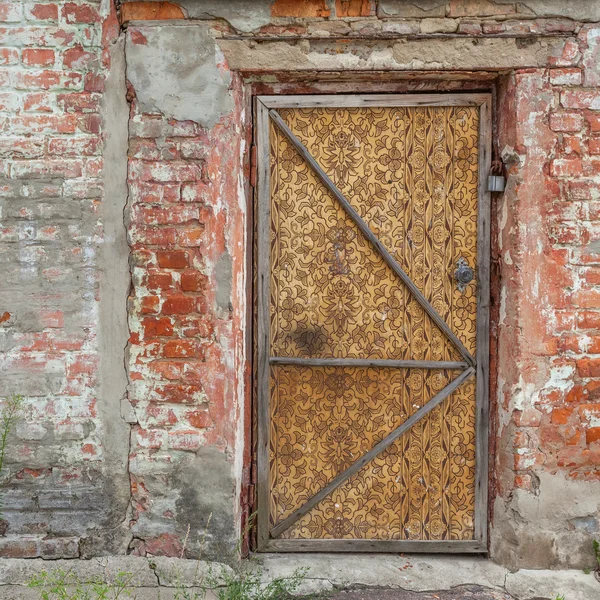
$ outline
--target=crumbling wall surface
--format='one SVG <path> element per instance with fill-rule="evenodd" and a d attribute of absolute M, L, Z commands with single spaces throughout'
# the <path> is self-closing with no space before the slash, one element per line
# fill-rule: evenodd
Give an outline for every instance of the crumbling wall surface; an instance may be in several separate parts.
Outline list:
<path fill-rule="evenodd" d="M 205 555 L 231 555 L 237 542 L 239 519 L 236 509 L 241 473 L 236 471 L 236 443 L 242 421 L 243 392 L 246 279 L 246 199 L 241 167 L 245 149 L 245 138 L 242 88 L 238 78 L 223 66 L 223 59 L 206 24 L 189 25 L 131 26 L 127 32 L 126 55 L 131 115 L 129 130 L 129 188 L 131 263 L 133 288 L 129 304 L 131 336 L 128 357 L 130 382 L 129 397 L 134 412 L 130 471 L 132 483 L 134 554 L 181 554 L 184 538 L 188 555 L 198 554 L 203 541 Z"/>
<path fill-rule="evenodd" d="M 598 270 L 600 262 L 599 224 L 600 140 L 600 65 L 598 61 L 600 30 L 597 24 L 581 27 L 576 42 L 570 43 L 551 70 L 515 70 L 502 88 L 498 110 L 500 121 L 500 147 L 509 169 L 508 186 L 499 206 L 499 255 L 502 274 L 499 323 L 498 390 L 499 407 L 497 472 L 498 494 L 494 507 L 492 554 L 497 560 L 512 567 L 568 565 L 581 568 L 593 563 L 590 539 L 600 532 L 600 360 Z"/>
<path fill-rule="evenodd" d="M 128 338 L 125 304 L 129 283 L 123 209 L 126 172 L 123 166 L 125 145 L 118 135 L 104 136 L 109 129 L 101 113 L 110 106 L 112 125 L 126 128 L 127 116 L 118 74 L 122 49 L 119 45 L 116 14 L 108 2 L 28 3 L 0 3 L 0 224 L 0 397 L 21 393 L 26 401 L 7 450 L 7 471 L 2 473 L 3 515 L 8 523 L 8 533 L 0 538 L 0 555 L 55 558 L 126 551 L 130 536 L 128 530 L 129 478 L 127 471 L 129 428 L 120 416 L 120 403 L 128 384 L 122 354 Z M 104 161 L 111 168 L 110 200 L 104 196 Z M 111 63 L 114 70 L 107 80 Z"/>
<path fill-rule="evenodd" d="M 248 483 L 249 345 L 248 296 L 250 273 L 248 190 L 249 90 L 304 92 L 492 89 L 497 81 L 498 145 L 508 167 L 508 189 L 497 205 L 497 276 L 493 282 L 498 300 L 497 411 L 491 416 L 498 434 L 492 485 L 492 557 L 510 566 L 550 567 L 591 565 L 591 538 L 598 535 L 600 516 L 600 325 L 599 308 L 600 132 L 600 4 L 547 0 L 334 0 L 122 1 L 118 12 L 107 2 L 0 3 L 0 155 L 0 252 L 4 276 L 0 292 L 1 396 L 21 391 L 27 400 L 11 449 L 5 509 L 9 536 L 0 537 L 0 555 L 69 557 L 108 553 L 227 556 L 232 552 L 240 532 Z"/>

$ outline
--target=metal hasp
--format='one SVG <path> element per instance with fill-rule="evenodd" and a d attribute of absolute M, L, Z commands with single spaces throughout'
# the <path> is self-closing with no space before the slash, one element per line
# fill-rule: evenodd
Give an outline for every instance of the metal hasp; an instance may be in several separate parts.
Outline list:
<path fill-rule="evenodd" d="M 455 272 L 455 278 L 457 282 L 457 287 L 459 291 L 464 292 L 467 286 L 474 278 L 474 273 L 473 269 L 469 266 L 467 262 L 464 258 L 460 258 L 457 262 L 457 268 Z"/>

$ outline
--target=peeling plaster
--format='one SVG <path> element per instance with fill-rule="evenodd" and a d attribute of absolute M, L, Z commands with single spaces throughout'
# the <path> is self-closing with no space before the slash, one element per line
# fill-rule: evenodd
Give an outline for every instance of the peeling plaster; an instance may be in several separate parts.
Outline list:
<path fill-rule="evenodd" d="M 141 27 L 135 28 L 136 36 L 129 29 L 127 40 L 127 78 L 134 88 L 140 108 L 146 113 L 159 113 L 181 121 L 192 120 L 209 129 L 233 109 L 233 101 L 229 88 L 232 79 L 229 71 L 218 68 L 217 48 L 206 24 L 197 23 L 193 26 L 179 25 L 168 25 Z"/>

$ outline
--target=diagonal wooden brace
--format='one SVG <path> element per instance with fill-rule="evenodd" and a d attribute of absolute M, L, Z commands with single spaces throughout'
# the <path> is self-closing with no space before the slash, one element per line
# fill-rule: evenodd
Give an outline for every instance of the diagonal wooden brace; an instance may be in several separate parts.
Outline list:
<path fill-rule="evenodd" d="M 277 537 L 308 512 L 335 489 L 355 474 L 364 466 L 393 443 L 416 423 L 424 417 L 456 390 L 466 381 L 476 373 L 474 367 L 470 367 L 459 375 L 423 406 L 393 431 L 353 464 L 333 479 L 302 506 L 296 510 L 280 523 L 271 529 L 270 533 L 272 537 Z"/>
<path fill-rule="evenodd" d="M 382 244 L 366 223 L 324 171 L 302 143 L 289 128 L 277 111 L 270 109 L 269 115 L 297 151 L 315 172 L 329 191 L 339 202 L 343 208 L 359 229 L 380 254 L 384 260 L 403 282 L 417 301 L 428 315 L 458 350 L 465 360 L 473 367 L 476 363 L 475 359 L 445 321 L 433 307 L 387 249 Z"/>

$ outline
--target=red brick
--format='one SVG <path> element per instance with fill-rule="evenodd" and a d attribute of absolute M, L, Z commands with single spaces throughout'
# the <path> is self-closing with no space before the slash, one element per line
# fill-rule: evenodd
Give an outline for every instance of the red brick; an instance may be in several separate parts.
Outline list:
<path fill-rule="evenodd" d="M 162 305 L 162 314 L 187 314 L 195 311 L 195 299 L 192 297 L 181 295 L 167 297 Z"/>
<path fill-rule="evenodd" d="M 17 538 L 10 536 L 0 538 L 0 557 L 13 558 L 34 558 L 40 556 L 38 544 L 38 539 L 26 536 L 20 536 Z"/>
<path fill-rule="evenodd" d="M 588 113 L 584 116 L 590 128 L 590 132 L 596 133 L 600 132 L 600 114 Z"/>
<path fill-rule="evenodd" d="M 121 4 L 121 23 L 126 23 L 132 20 L 158 20 L 181 19 L 185 19 L 185 14 L 180 6 L 171 2 L 162 1 L 158 2 L 152 1 L 132 1 Z"/>
<path fill-rule="evenodd" d="M 102 141 L 97 137 L 78 137 L 66 138 L 50 138 L 48 141 L 48 154 L 53 155 L 55 154 L 67 157 L 86 156 L 91 156 L 99 154 L 102 147 Z"/>
<path fill-rule="evenodd" d="M 150 291 L 165 290 L 169 290 L 174 288 L 173 276 L 171 272 L 159 271 L 152 271 L 147 274 L 145 280 L 145 285 Z"/>
<path fill-rule="evenodd" d="M 586 157 L 583 162 L 583 172 L 585 176 L 595 177 L 596 175 L 600 175 L 600 159 L 593 157 Z"/>
<path fill-rule="evenodd" d="M 170 431 L 168 435 L 169 437 L 169 447 L 175 450 L 192 451 L 199 450 L 201 443 L 201 438 L 199 432 L 196 430 L 178 430 L 174 431 Z"/>
<path fill-rule="evenodd" d="M 375 8 L 370 0 L 336 0 L 335 4 L 337 17 L 362 17 L 369 16 L 375 12 Z"/>
<path fill-rule="evenodd" d="M 27 48 L 22 50 L 22 62 L 29 66 L 49 66 L 54 64 L 55 60 L 55 52 L 51 49 L 41 49 Z"/>
<path fill-rule="evenodd" d="M 574 132 L 579 131 L 582 129 L 584 121 L 583 115 L 578 113 L 554 113 L 550 115 L 550 127 L 553 131 L 562 132 Z"/>
<path fill-rule="evenodd" d="M 550 83 L 553 85 L 580 85 L 582 80 L 582 74 L 580 69 L 574 68 L 565 68 L 561 69 L 550 69 Z"/>
<path fill-rule="evenodd" d="M 163 268 L 178 269 L 186 268 L 189 264 L 189 259 L 187 251 L 177 250 L 171 251 L 158 251 L 157 254 L 158 265 Z"/>
<path fill-rule="evenodd" d="M 68 178 L 74 178 L 81 177 L 83 172 L 83 164 L 81 160 L 46 159 L 33 161 L 29 160 L 25 161 L 14 161 L 12 165 L 11 174 L 13 178 L 45 177 L 50 176 Z"/>
<path fill-rule="evenodd" d="M 542 416 L 541 412 L 535 409 L 526 409 L 524 410 L 515 410 L 513 413 L 513 419 L 515 423 L 518 427 L 537 427 L 540 425 Z"/>
<path fill-rule="evenodd" d="M 189 271 L 181 274 L 181 278 L 180 285 L 182 290 L 185 291 L 197 292 L 202 290 L 206 287 L 207 277 L 201 273 L 194 271 Z"/>
<path fill-rule="evenodd" d="M 562 147 L 564 154 L 574 154 L 581 155 L 582 151 L 582 142 L 580 137 L 574 136 L 570 136 L 567 135 L 563 136 Z"/>
<path fill-rule="evenodd" d="M 97 59 L 97 54 L 84 50 L 82 47 L 68 48 L 63 54 L 63 64 L 67 69 L 80 70 L 84 70 L 90 67 Z"/>
<path fill-rule="evenodd" d="M 271 15 L 274 17 L 330 17 L 330 11 L 327 4 L 327 0 L 275 0 L 271 7 Z"/>
<path fill-rule="evenodd" d="M 580 89 L 575 89 L 573 90 L 565 90 L 561 92 L 560 97 L 561 104 L 564 108 L 579 109 L 585 109 L 600 110 L 600 91 Z"/>
<path fill-rule="evenodd" d="M 198 357 L 198 355 L 202 353 L 196 341 L 192 340 L 171 340 L 166 343 L 163 348 L 163 355 L 168 358 L 179 358 Z"/>
<path fill-rule="evenodd" d="M 23 98 L 23 109 L 28 112 L 53 112 L 52 102 L 53 96 L 46 92 L 35 92 L 31 93 L 25 94 Z"/>
<path fill-rule="evenodd" d="M 170 247 L 176 244 L 178 236 L 177 230 L 173 228 L 161 227 L 131 227 L 131 236 L 135 243 L 140 244 L 162 247 Z"/>
<path fill-rule="evenodd" d="M 550 173 L 556 177 L 569 177 L 582 175 L 583 171 L 583 166 L 580 158 L 566 158 L 562 159 L 556 159 L 551 162 Z"/>
<path fill-rule="evenodd" d="M 552 424 L 562 425 L 567 424 L 572 414 L 574 409 L 571 407 L 565 407 L 563 408 L 556 408 L 552 410 L 551 419 Z"/>
<path fill-rule="evenodd" d="M 0 22 L 19 22 L 21 19 L 21 7 L 19 2 L 0 2 Z"/>
<path fill-rule="evenodd" d="M 29 8 L 27 16 L 28 20 L 47 21 L 58 21 L 58 4 L 35 4 Z"/>
<path fill-rule="evenodd" d="M 600 427 L 593 427 L 595 428 L 590 428 L 586 430 L 586 441 L 587 445 L 591 445 L 592 443 L 596 443 L 600 442 Z"/>
<path fill-rule="evenodd" d="M 95 111 L 99 111 L 100 107 L 100 95 L 86 92 L 76 92 L 78 93 L 58 94 L 57 97 L 57 103 L 66 113 L 74 113 Z"/>
<path fill-rule="evenodd" d="M 594 155 L 600 155 L 600 137 L 596 138 L 590 138 L 588 142 L 588 148 L 589 154 Z"/>
<path fill-rule="evenodd" d="M 199 227 L 191 230 L 185 230 L 180 233 L 179 238 L 179 244 L 184 247 L 197 247 L 203 245 L 203 229 Z"/>
<path fill-rule="evenodd" d="M 213 424 L 212 418 L 207 410 L 196 410 L 192 411 L 185 412 L 185 417 L 190 425 L 195 428 L 199 429 L 203 429 L 209 427 Z"/>
<path fill-rule="evenodd" d="M 143 314 L 152 314 L 157 312 L 160 302 L 160 298 L 157 296 L 149 296 L 151 295 L 141 298 L 140 303 L 140 312 Z"/>
<path fill-rule="evenodd" d="M 80 73 L 64 71 L 48 70 L 40 71 L 27 71 L 19 72 L 15 86 L 17 89 L 26 90 L 34 90 L 38 89 L 45 90 L 61 90 L 66 88 L 77 89 L 82 84 L 82 77 Z"/>
<path fill-rule="evenodd" d="M 588 378 L 589 377 L 600 377 L 600 358 L 582 358 L 576 362 L 577 370 L 578 374 L 582 377 Z"/>
<path fill-rule="evenodd" d="M 160 429 L 145 429 L 136 426 L 134 429 L 136 436 L 136 441 L 139 447 L 153 449 L 160 449 L 167 438 L 167 432 Z"/>
<path fill-rule="evenodd" d="M 600 290 L 580 290 L 573 295 L 573 301 L 574 305 L 583 308 L 600 308 Z"/>
<path fill-rule="evenodd" d="M 577 322 L 580 328 L 585 329 L 600 329 L 600 312 L 584 311 L 578 314 L 577 318 Z"/>
<path fill-rule="evenodd" d="M 169 337 L 173 335 L 174 331 L 171 319 L 164 317 L 155 318 L 147 317 L 141 320 L 141 325 L 144 332 L 144 339 L 149 339 L 157 337 Z"/>
<path fill-rule="evenodd" d="M 66 22 L 70 24 L 77 23 L 97 23 L 101 22 L 101 18 L 96 8 L 90 4 L 86 4 L 64 3 L 61 13 Z"/>
<path fill-rule="evenodd" d="M 0 65 L 16 65 L 19 61 L 19 54 L 16 48 L 0 48 Z"/>

